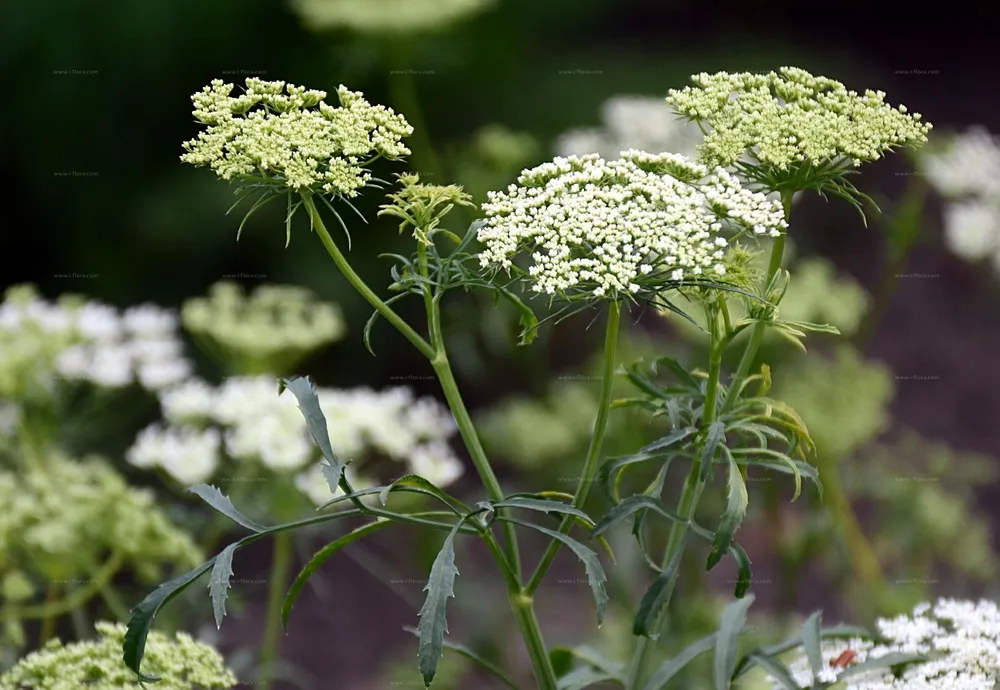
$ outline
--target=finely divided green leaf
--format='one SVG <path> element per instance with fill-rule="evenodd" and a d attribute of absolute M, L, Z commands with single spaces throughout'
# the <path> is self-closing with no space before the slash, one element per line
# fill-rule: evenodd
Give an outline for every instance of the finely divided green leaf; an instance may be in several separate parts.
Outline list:
<path fill-rule="evenodd" d="M 443 653 L 444 637 L 447 632 L 446 611 L 447 598 L 455 597 L 453 587 L 455 579 L 459 573 L 455 565 L 454 540 L 463 521 L 459 521 L 446 538 L 432 566 L 428 582 L 424 589 L 428 594 L 419 613 L 419 622 L 418 626 L 420 669 L 426 687 L 429 687 L 435 675 L 439 661 Z"/>
<path fill-rule="evenodd" d="M 240 544 L 236 542 L 227 546 L 217 557 L 211 571 L 209 587 L 215 621 L 217 628 L 221 628 L 221 624 L 226 612 L 225 605 L 230 585 L 230 578 L 233 574 L 232 567 L 233 554 Z"/>
<path fill-rule="evenodd" d="M 188 491 L 197 495 L 219 512 L 254 532 L 262 532 L 269 529 L 250 520 L 237 511 L 229 498 L 224 495 L 219 489 L 211 485 L 199 484 L 189 488 Z"/>
<path fill-rule="evenodd" d="M 715 690 L 730 690 L 732 677 L 735 669 L 737 651 L 739 639 L 747 620 L 747 612 L 756 597 L 751 594 L 728 605 L 722 615 L 720 625 L 713 668 L 713 672 Z"/>
<path fill-rule="evenodd" d="M 746 515 L 749 499 L 746 486 L 739 468 L 735 461 L 729 460 L 729 494 L 727 508 L 713 541 L 713 546 L 707 561 L 707 569 L 710 570 L 715 567 L 732 544 L 734 535 Z"/>
<path fill-rule="evenodd" d="M 704 638 L 693 643 L 663 664 L 643 687 L 643 690 L 663 690 L 668 682 L 689 663 L 697 657 L 715 647 L 717 640 L 717 633 L 712 633 Z"/>
<path fill-rule="evenodd" d="M 583 563 L 588 577 L 588 582 L 593 594 L 596 604 L 598 624 L 602 623 L 608 602 L 608 596 L 606 590 L 606 577 L 597 554 L 579 542 L 565 534 L 530 523 L 504 516 L 500 518 L 511 523 L 534 529 L 553 539 L 557 539 L 569 547 Z"/>
<path fill-rule="evenodd" d="M 650 453 L 668 448 L 685 439 L 691 436 L 698 431 L 695 427 L 689 426 L 674 431 L 640 449 L 640 453 Z"/>
<path fill-rule="evenodd" d="M 373 532 L 392 524 L 391 520 L 380 518 L 376 521 L 357 528 L 328 544 L 314 554 L 310 560 L 300 572 L 290 587 L 282 604 L 281 617 L 283 627 L 287 629 L 288 620 L 291 610 L 304 586 L 313 573 L 329 558 L 344 547 Z"/>

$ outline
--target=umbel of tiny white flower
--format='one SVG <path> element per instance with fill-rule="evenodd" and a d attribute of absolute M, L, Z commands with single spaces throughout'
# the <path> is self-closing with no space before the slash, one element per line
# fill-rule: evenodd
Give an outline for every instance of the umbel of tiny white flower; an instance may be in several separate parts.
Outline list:
<path fill-rule="evenodd" d="M 293 5 L 308 27 L 315 29 L 347 28 L 361 33 L 382 34 L 406 34 L 442 28 L 449 24 L 477 13 L 494 4 L 495 0 L 295 0 Z"/>
<path fill-rule="evenodd" d="M 916 147 L 925 143 L 931 124 L 921 122 L 920 113 L 909 114 L 905 106 L 892 107 L 884 101 L 885 92 L 868 90 L 859 93 L 832 79 L 815 76 L 799 68 L 783 67 L 776 73 L 703 73 L 692 76 L 693 86 L 669 91 L 667 102 L 678 112 L 706 129 L 705 140 L 699 147 L 701 158 L 708 165 L 733 166 L 747 154 L 773 177 L 777 174 L 790 189 L 810 189 L 812 181 L 806 175 L 816 175 L 818 171 L 845 170 L 875 160 L 896 147 Z"/>
<path fill-rule="evenodd" d="M 261 285 L 248 296 L 236 282 L 220 281 L 210 288 L 208 297 L 193 298 L 184 304 L 181 314 L 183 326 L 196 337 L 197 342 L 236 373 L 245 375 L 267 373 L 283 375 L 309 354 L 339 339 L 346 329 L 339 307 L 334 304 L 320 301 L 310 290 L 294 285 Z"/>
<path fill-rule="evenodd" d="M 607 162 L 596 154 L 561 158 L 526 171 L 504 192 L 491 192 L 483 208 L 487 217 L 477 236 L 485 246 L 479 257 L 482 266 L 511 271 L 516 254 L 530 250 L 533 263 L 527 272 L 535 292 L 570 297 L 574 295 L 613 300 L 638 294 L 645 288 L 658 290 L 688 281 L 706 281 L 705 276 L 717 277 L 726 274 L 724 259 L 729 240 L 722 234 L 727 224 L 760 235 L 775 237 L 787 226 L 780 204 L 742 187 L 739 181 L 723 168 L 710 169 L 673 153 L 651 154 L 633 150 L 622 152 L 620 160 Z"/>
<path fill-rule="evenodd" d="M 848 669 L 849 675 L 842 678 L 847 690 L 993 690 L 1000 677 L 1000 611 L 995 603 L 983 600 L 979 602 L 940 598 L 935 604 L 925 603 L 918 605 L 911 614 L 876 621 L 882 641 L 878 642 L 864 639 L 840 640 L 823 640 L 822 648 L 824 660 L 832 660 L 848 649 L 856 653 L 855 663 L 859 663 L 894 653 L 926 655 L 927 661 L 907 665 L 897 678 L 886 668 L 856 673 Z M 804 657 L 798 657 L 788 666 L 795 680 L 806 688 L 812 684 L 812 676 L 808 662 Z M 828 665 L 820 674 L 820 682 L 834 682 L 841 673 Z M 769 677 L 775 688 L 787 687 L 778 681 Z"/>
<path fill-rule="evenodd" d="M 334 107 L 324 102 L 327 92 L 307 89 L 280 81 L 266 81 L 248 77 L 243 95 L 231 96 L 234 86 L 217 79 L 192 96 L 195 118 L 207 127 L 193 139 L 184 143 L 185 151 L 180 160 L 198 166 L 208 166 L 223 179 L 267 183 L 297 192 L 319 192 L 352 199 L 372 178 L 365 166 L 377 157 L 396 159 L 411 153 L 401 140 L 412 133 L 412 128 L 402 116 L 381 105 L 372 105 L 358 92 L 349 91 L 343 84 L 337 90 L 340 106 Z"/>
<path fill-rule="evenodd" d="M 117 690 L 135 686 L 135 674 L 121 663 L 121 647 L 126 627 L 121 623 L 98 622 L 95 627 L 100 636 L 98 640 L 63 645 L 59 640 L 52 640 L 43 648 L 24 657 L 12 668 L 0 675 L 0 690 L 19 690 L 26 687 L 35 690 L 65 690 L 84 687 L 94 690 Z M 157 687 L 166 690 L 225 690 L 237 686 L 237 678 L 226 666 L 222 657 L 216 649 L 180 631 L 173 639 L 154 631 L 149 634 L 145 662 L 161 679 Z"/>

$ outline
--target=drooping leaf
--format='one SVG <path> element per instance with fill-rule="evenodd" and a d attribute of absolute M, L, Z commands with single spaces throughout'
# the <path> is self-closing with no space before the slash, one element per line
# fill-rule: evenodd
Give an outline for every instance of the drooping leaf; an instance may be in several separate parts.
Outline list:
<path fill-rule="evenodd" d="M 667 599 L 670 595 L 673 588 L 682 557 L 687 535 L 686 529 L 681 537 L 681 546 L 649 588 L 640 602 L 633 626 L 633 635 L 642 636 L 655 640 L 659 636 L 655 626 L 661 614 L 665 614 L 664 608 Z"/>
<path fill-rule="evenodd" d="M 702 654 L 714 648 L 717 641 L 717 632 L 711 634 L 693 643 L 664 663 L 647 682 L 643 687 L 643 690 L 664 690 L 670 680 L 693 660 Z"/>
<path fill-rule="evenodd" d="M 710 570 L 715 567 L 732 544 L 734 535 L 741 524 L 746 514 L 749 501 L 747 489 L 739 468 L 735 461 L 730 458 L 728 483 L 729 493 L 728 502 L 726 511 L 715 534 L 712 548 L 707 561 L 707 569 Z"/>
<path fill-rule="evenodd" d="M 383 488 L 379 496 L 382 506 L 386 505 L 389 495 L 392 491 L 401 490 L 428 495 L 438 499 L 457 515 L 462 516 L 472 511 L 468 506 L 449 495 L 424 478 L 417 475 L 410 474 L 399 478 Z"/>
<path fill-rule="evenodd" d="M 459 521 L 446 538 L 432 566 L 428 582 L 424 589 L 428 594 L 420 611 L 418 628 L 419 644 L 420 671 L 426 687 L 429 687 L 436 673 L 438 664 L 443 653 L 444 637 L 447 632 L 446 611 L 447 599 L 454 597 L 454 581 L 459 573 L 455 565 L 454 540 L 463 521 Z"/>
<path fill-rule="evenodd" d="M 445 649 L 453 651 L 478 664 L 484 669 L 491 673 L 495 677 L 509 687 L 518 690 L 518 686 L 496 665 L 475 652 L 467 646 L 445 640 L 443 644 Z M 411 627 L 403 627 L 404 630 L 419 637 L 419 631 Z"/>
<path fill-rule="evenodd" d="M 672 358 L 663 356 L 654 360 L 654 373 L 659 367 L 664 366 L 672 372 L 684 386 L 693 392 L 697 392 L 700 387 L 698 381 L 676 360 Z"/>
<path fill-rule="evenodd" d="M 233 574 L 232 567 L 233 554 L 239 546 L 238 542 L 228 545 L 217 557 L 211 571 L 209 589 L 212 602 L 214 618 L 219 629 L 226 612 L 225 605 L 230 585 L 230 578 Z"/>
<path fill-rule="evenodd" d="M 376 309 L 367 321 L 363 329 L 363 340 L 367 350 L 374 356 L 376 356 L 370 342 L 371 333 L 375 323 L 381 314 Z M 406 297 L 409 293 L 401 293 L 393 296 L 383 301 L 388 306 L 397 301 Z"/>
<path fill-rule="evenodd" d="M 242 526 L 254 532 L 262 532 L 269 529 L 250 520 L 237 511 L 230 499 L 217 488 L 211 485 L 200 484 L 190 487 L 188 491 L 195 494 L 216 510 Z"/>
<path fill-rule="evenodd" d="M 691 436 L 697 432 L 696 428 L 692 426 L 688 426 L 674 431 L 640 449 L 640 453 L 650 453 L 666 449 Z"/>
<path fill-rule="evenodd" d="M 522 327 L 522 331 L 518 340 L 518 345 L 523 346 L 531 344 L 537 337 L 539 332 L 539 322 L 532 309 L 523 302 L 518 296 L 508 289 L 503 287 L 496 287 L 500 294 L 511 304 L 516 308 L 519 314 L 519 322 Z"/>
<path fill-rule="evenodd" d="M 661 501 L 650 496 L 641 495 L 629 496 L 613 508 L 598 521 L 591 533 L 595 536 L 603 534 L 615 525 L 621 522 L 637 511 L 644 510 L 651 510 L 675 522 L 684 524 L 689 522 L 676 514 Z"/>
<path fill-rule="evenodd" d="M 750 653 L 746 658 L 751 662 L 761 667 L 779 683 L 784 690 L 800 690 L 800 686 L 795 680 L 788 668 L 778 659 L 763 652 L 758 650 Z"/>
<path fill-rule="evenodd" d="M 493 508 L 520 508 L 549 513 L 558 513 L 575 516 L 583 519 L 592 528 L 594 523 L 586 513 L 572 506 L 561 502 L 545 499 L 538 499 L 526 497 L 512 497 L 493 504 Z"/>
<path fill-rule="evenodd" d="M 216 558 L 214 558 L 181 576 L 162 584 L 133 609 L 127 625 L 123 643 L 123 660 L 127 667 L 136 672 L 142 682 L 156 682 L 160 677 L 144 675 L 140 670 L 147 637 L 153 620 L 160 607 L 188 587 L 202 575 L 213 567 Z"/>
<path fill-rule="evenodd" d="M 702 482 L 708 481 L 711 475 L 712 467 L 716 452 L 720 444 L 725 438 L 725 424 L 721 421 L 716 421 L 709 425 L 706 435 L 705 444 L 702 454 L 700 478 Z"/>
<path fill-rule="evenodd" d="M 290 379 L 283 379 L 285 385 L 297 399 L 300 411 L 305 419 L 310 434 L 316 444 L 320 449 L 329 466 L 330 470 L 323 470 L 329 484 L 333 477 L 337 478 L 335 485 L 339 485 L 339 479 L 345 466 L 334 453 L 330 440 L 326 419 L 320 407 L 318 398 L 314 385 L 308 378 L 295 377 Z"/>
<path fill-rule="evenodd" d="M 390 520 L 379 517 L 376 521 L 359 527 L 331 542 L 315 553 L 308 563 L 302 569 L 288 590 L 281 608 L 281 618 L 283 627 L 287 629 L 288 621 L 291 611 L 301 591 L 312 574 L 335 553 L 366 535 L 392 524 Z"/>
<path fill-rule="evenodd" d="M 560 532 L 542 527 L 535 524 L 504 516 L 499 518 L 508 522 L 533 529 L 568 546 L 583 563 L 588 577 L 588 582 L 595 600 L 597 613 L 598 625 L 602 624 L 608 601 L 608 596 L 606 590 L 606 577 L 596 553 L 576 540 Z"/>
<path fill-rule="evenodd" d="M 728 605 L 724 611 L 721 618 L 713 667 L 713 673 L 715 690 L 730 690 L 732 677 L 735 669 L 739 638 L 747 621 L 747 612 L 756 597 L 751 594 Z"/>

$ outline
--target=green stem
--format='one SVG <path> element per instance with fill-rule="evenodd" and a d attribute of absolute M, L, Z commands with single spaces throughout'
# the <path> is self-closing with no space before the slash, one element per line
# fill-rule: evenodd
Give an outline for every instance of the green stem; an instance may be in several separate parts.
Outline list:
<path fill-rule="evenodd" d="M 707 482 L 700 480 L 701 468 L 697 462 L 691 464 L 676 511 L 685 522 L 672 524 L 663 563 L 664 571 L 684 549 L 687 535 L 687 522 L 693 519 L 699 501 Z M 705 405 L 701 426 L 704 430 L 716 420 L 716 407 L 721 369 L 722 353 L 726 342 L 725 335 L 719 332 L 719 311 L 716 305 L 707 305 L 706 310 L 711 338 L 709 376 L 706 388 Z M 626 687 L 631 690 L 639 687 L 655 647 L 647 637 L 639 637 L 630 663 Z M 667 584 L 659 620 L 654 627 L 662 634 L 669 618 L 667 611 L 680 568 L 674 570 Z"/>
<path fill-rule="evenodd" d="M 617 341 L 620 328 L 620 304 L 615 301 L 610 304 L 605 340 L 602 379 L 597 415 L 594 425 L 590 444 L 572 505 L 576 508 L 582 509 L 594 479 L 609 418 L 616 360 Z M 530 595 L 536 591 L 561 546 L 561 542 L 553 538 L 524 590 Z M 575 521 L 571 516 L 567 516 L 561 523 L 559 531 L 564 534 L 569 532 Z"/>
<path fill-rule="evenodd" d="M 728 412 L 736 401 L 741 384 L 748 374 L 755 358 L 767 326 L 767 322 L 759 321 L 752 326 L 750 339 L 738 365 L 737 369 L 722 406 L 720 413 Z M 768 270 L 764 286 L 768 286 L 780 269 L 784 249 L 786 234 L 782 233 L 773 242 Z M 790 217 L 793 192 L 782 192 L 781 196 L 786 222 Z"/>
<path fill-rule="evenodd" d="M 269 592 L 265 635 L 260 656 L 260 683 L 264 690 L 268 690 L 272 681 L 275 664 L 278 658 L 278 649 L 281 609 L 291 567 L 292 541 L 291 533 L 281 532 L 274 536 L 274 553 L 269 582 Z"/>
<path fill-rule="evenodd" d="M 354 271 L 332 239 L 311 197 L 306 194 L 302 194 L 302 201 L 310 216 L 312 224 L 332 259 L 348 281 L 381 315 L 401 332 L 417 349 L 429 359 L 433 359 L 435 355 L 435 350 L 400 317 L 374 293 Z"/>

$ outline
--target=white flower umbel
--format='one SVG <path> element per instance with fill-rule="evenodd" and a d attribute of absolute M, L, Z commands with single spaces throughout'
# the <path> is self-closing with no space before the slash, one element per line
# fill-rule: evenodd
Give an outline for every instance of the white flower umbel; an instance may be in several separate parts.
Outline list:
<path fill-rule="evenodd" d="M 384 106 L 371 104 L 359 93 L 338 87 L 339 108 L 325 104 L 326 93 L 276 81 L 270 82 L 248 77 L 245 92 L 237 97 L 230 96 L 234 86 L 217 79 L 192 96 L 195 118 L 207 127 L 196 138 L 184 143 L 185 152 L 180 160 L 198 166 L 208 166 L 223 179 L 263 182 L 297 191 L 313 190 L 346 197 L 356 197 L 372 176 L 364 166 L 377 156 L 395 159 L 411 153 L 400 141 L 414 131 L 404 118 Z"/>
<path fill-rule="evenodd" d="M 294 6 L 306 25 L 313 29 L 345 28 L 364 33 L 411 33 L 442 28 L 451 23 L 475 14 L 494 4 L 495 0 L 295 0 Z"/>
<path fill-rule="evenodd" d="M 887 668 L 845 677 L 846 690 L 992 690 L 1000 677 L 1000 611 L 995 603 L 983 600 L 978 602 L 940 598 L 934 606 L 927 603 L 917 606 L 911 615 L 877 620 L 877 628 L 884 641 L 877 644 L 867 640 L 829 640 L 822 643 L 824 661 L 832 661 L 848 648 L 857 653 L 856 664 L 895 652 L 927 655 L 930 660 L 908 666 L 899 678 L 894 678 Z M 808 688 L 812 682 L 808 662 L 803 655 L 788 665 L 798 683 Z M 829 683 L 836 678 L 835 669 L 827 668 L 821 680 Z M 771 678 L 775 688 L 784 687 Z"/>
<path fill-rule="evenodd" d="M 623 151 L 632 149 L 653 152 L 670 152 L 695 158 L 697 145 L 703 140 L 703 136 L 695 125 L 678 116 L 660 97 L 629 95 L 618 95 L 605 102 L 601 109 L 601 126 L 596 128 L 584 128 L 571 130 L 561 135 L 555 142 L 555 153 L 559 156 L 583 155 L 595 153 L 606 159 L 616 158 Z"/>
<path fill-rule="evenodd" d="M 176 317 L 171 311 L 145 304 L 138 312 L 126 311 L 124 316 L 111 306 L 69 295 L 54 303 L 43 299 L 31 286 L 15 286 L 6 292 L 6 299 L 0 307 L 0 348 L 5 354 L 0 360 L 0 397 L 24 397 L 40 390 L 51 396 L 59 390 L 59 384 L 82 382 L 106 388 L 122 388 L 138 380 L 143 387 L 154 391 L 183 380 L 190 375 L 191 366 L 184 356 L 182 344 L 176 332 Z M 142 314 L 144 318 L 137 320 L 134 314 Z"/>
<path fill-rule="evenodd" d="M 724 255 L 729 241 L 722 235 L 728 224 L 774 238 L 787 226 L 780 204 L 742 187 L 737 179 L 722 168 L 711 170 L 680 155 L 625 151 L 620 159 L 608 162 L 597 155 L 561 157 L 525 172 L 504 192 L 491 192 L 483 208 L 487 218 L 477 237 L 486 245 L 480 256 L 482 266 L 510 270 L 517 253 L 530 250 L 533 263 L 528 270 L 534 291 L 554 295 L 582 294 L 611 300 L 638 293 L 645 286 L 660 288 L 703 276 L 717 277 L 725 274 Z"/>
<path fill-rule="evenodd" d="M 884 102 L 885 92 L 868 90 L 861 94 L 832 79 L 814 76 L 800 68 L 782 67 L 779 71 L 762 74 L 721 72 L 714 74 L 703 73 L 692 76 L 693 86 L 670 91 L 667 101 L 677 112 L 709 128 L 700 150 L 702 160 L 711 165 L 730 166 L 749 153 L 759 164 L 785 171 L 807 162 L 817 166 L 835 163 L 855 165 L 876 160 L 895 147 L 923 145 L 931 125 L 923 122 L 919 113 L 909 114 L 904 106 L 893 107 Z"/>
<path fill-rule="evenodd" d="M 995 198 L 1000 197 L 1000 138 L 993 135 L 984 127 L 976 126 L 944 142 L 942 147 L 935 151 L 926 150 L 919 159 L 921 167 L 931 183 L 941 195 L 947 198 L 960 198 L 968 196 Z"/>
<path fill-rule="evenodd" d="M 278 395 L 275 377 L 229 377 L 218 387 L 193 379 L 159 393 L 166 427 L 152 426 L 141 433 L 126 457 L 134 465 L 146 468 L 161 467 L 183 484 L 209 480 L 219 471 L 223 455 L 240 464 L 255 463 L 271 471 L 281 473 L 305 470 L 304 491 L 312 498 L 318 490 L 311 478 L 321 456 L 310 436 L 295 397 L 288 390 Z M 380 391 L 364 388 L 342 390 L 318 387 L 317 396 L 324 415 L 333 452 L 354 468 L 373 455 L 409 464 L 413 471 L 418 467 L 432 481 L 439 480 L 442 486 L 459 477 L 463 468 L 446 443 L 458 429 L 448 410 L 433 398 L 416 398 L 410 388 L 398 387 Z M 328 486 L 321 502 L 331 499 Z"/>

